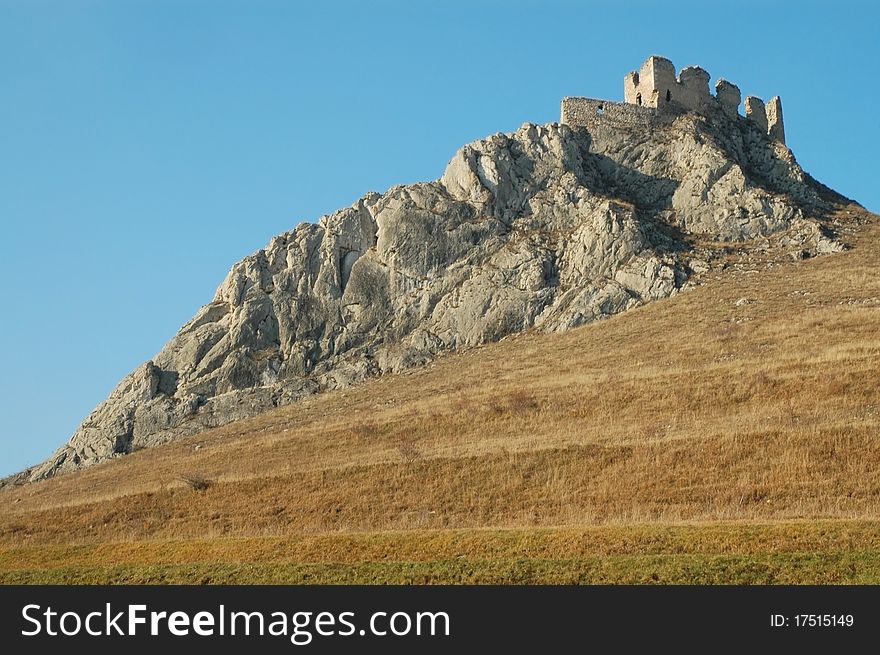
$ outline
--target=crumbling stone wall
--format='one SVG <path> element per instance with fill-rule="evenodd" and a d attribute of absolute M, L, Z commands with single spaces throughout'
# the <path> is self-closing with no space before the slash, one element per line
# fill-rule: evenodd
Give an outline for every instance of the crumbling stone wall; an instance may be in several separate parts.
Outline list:
<path fill-rule="evenodd" d="M 561 122 L 571 126 L 592 127 L 605 125 L 647 127 L 670 122 L 675 114 L 668 114 L 662 115 L 652 108 L 630 104 L 613 102 L 606 100 L 578 97 L 567 97 L 562 100 L 561 113 Z"/>

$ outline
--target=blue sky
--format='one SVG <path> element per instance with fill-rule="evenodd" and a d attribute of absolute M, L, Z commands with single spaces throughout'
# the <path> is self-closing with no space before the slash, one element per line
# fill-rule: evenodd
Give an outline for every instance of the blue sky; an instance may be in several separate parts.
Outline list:
<path fill-rule="evenodd" d="M 788 144 L 808 173 L 868 207 L 879 210 L 880 85 L 870 83 L 878 67 L 880 11 L 868 2 L 637 2 L 276 2 L 264 0 L 0 0 L 0 325 L 0 476 L 46 458 L 128 371 L 153 356 L 199 306 L 207 302 L 233 262 L 266 244 L 271 236 L 394 184 L 437 178 L 456 149 L 468 141 L 530 122 L 555 122 L 564 94 L 622 99 L 622 76 L 653 53 L 669 56 L 678 67 L 697 64 L 740 85 L 744 94 L 783 97 Z"/>

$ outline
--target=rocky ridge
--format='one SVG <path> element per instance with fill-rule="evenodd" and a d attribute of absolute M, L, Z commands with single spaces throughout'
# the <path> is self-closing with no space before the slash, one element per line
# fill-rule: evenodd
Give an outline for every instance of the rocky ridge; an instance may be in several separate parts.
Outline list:
<path fill-rule="evenodd" d="M 684 113 L 668 125 L 645 130 L 612 125 L 589 128 L 527 124 L 514 133 L 493 135 L 458 149 L 439 181 L 394 187 L 382 194 L 370 192 L 351 206 L 273 238 L 268 246 L 235 264 L 210 301 L 150 360 L 129 374 L 46 462 L 7 480 L 6 484 L 37 480 L 259 413 L 310 394 L 423 364 L 440 352 L 471 347 L 528 329 L 551 332 L 569 329 L 678 292 L 720 263 L 719 244 L 742 253 L 758 252 L 806 257 L 842 249 L 822 220 L 827 208 L 814 183 L 783 144 L 770 140 L 748 120 L 717 114 Z"/>

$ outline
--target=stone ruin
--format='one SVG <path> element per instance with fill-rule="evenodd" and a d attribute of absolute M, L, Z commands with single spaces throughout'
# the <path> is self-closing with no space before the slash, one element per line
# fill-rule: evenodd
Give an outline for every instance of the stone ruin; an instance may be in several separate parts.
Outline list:
<path fill-rule="evenodd" d="M 649 125 L 662 121 L 664 117 L 673 116 L 682 111 L 705 113 L 720 110 L 733 117 L 738 116 L 741 99 L 740 89 L 734 84 L 721 78 L 716 82 L 714 97 L 709 91 L 709 72 L 697 66 L 685 67 L 677 76 L 675 67 L 669 59 L 655 55 L 648 58 L 639 70 L 628 73 L 624 79 L 624 104 L 587 98 L 563 98 L 561 122 L 572 125 L 590 125 L 599 117 L 607 116 L 618 122 Z M 775 95 L 766 105 L 759 97 L 747 96 L 745 100 L 745 115 L 773 140 L 785 143 L 785 139 L 781 99 Z"/>

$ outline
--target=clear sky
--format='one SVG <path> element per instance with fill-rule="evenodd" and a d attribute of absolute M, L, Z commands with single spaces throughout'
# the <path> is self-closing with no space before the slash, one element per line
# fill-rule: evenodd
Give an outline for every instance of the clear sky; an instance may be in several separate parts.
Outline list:
<path fill-rule="evenodd" d="M 871 209 L 879 210 L 880 87 L 872 77 L 880 68 L 880 12 L 872 2 L 520 2 L 514 1 L 286 2 L 262 0 L 0 0 L 0 381 L 0 476 L 46 458 L 127 372 L 154 355 L 199 306 L 207 302 L 233 262 L 266 244 L 271 236 L 397 183 L 436 179 L 456 149 L 468 141 L 530 122 L 556 122 L 564 94 L 622 99 L 622 77 L 651 54 L 667 55 L 679 67 L 697 64 L 738 84 L 745 95 L 782 96 L 788 143 L 807 172 Z"/>

